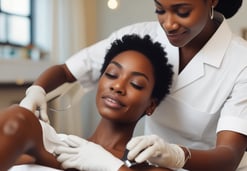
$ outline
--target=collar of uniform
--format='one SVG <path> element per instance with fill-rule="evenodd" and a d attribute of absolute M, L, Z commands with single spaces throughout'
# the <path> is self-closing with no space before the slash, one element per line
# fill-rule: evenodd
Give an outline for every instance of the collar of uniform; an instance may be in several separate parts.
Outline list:
<path fill-rule="evenodd" d="M 205 64 L 206 63 L 217 68 L 220 67 L 222 61 L 227 50 L 232 37 L 232 32 L 228 25 L 224 16 L 219 13 L 216 12 L 215 15 L 215 20 L 220 23 L 221 23 L 219 27 L 216 31 L 215 33 L 210 39 L 205 46 L 201 49 L 201 53 L 203 54 L 203 59 Z"/>

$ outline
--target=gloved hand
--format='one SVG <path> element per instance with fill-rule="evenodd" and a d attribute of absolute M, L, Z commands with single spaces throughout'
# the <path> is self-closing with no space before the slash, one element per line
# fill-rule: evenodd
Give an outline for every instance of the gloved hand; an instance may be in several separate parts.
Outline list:
<path fill-rule="evenodd" d="M 171 144 L 167 143 L 162 139 L 159 137 L 155 135 L 149 135 L 145 136 L 141 136 L 133 138 L 129 141 L 127 145 L 127 149 L 129 150 L 128 156 L 127 156 L 129 160 L 134 160 L 138 163 L 143 163 L 141 162 L 147 161 L 151 163 L 152 164 L 157 165 L 161 167 L 163 167 L 175 169 L 181 168 L 184 166 L 185 162 L 185 154 L 182 148 L 175 144 Z"/>
<path fill-rule="evenodd" d="M 55 153 L 58 154 L 57 160 L 62 163 L 62 166 L 64 169 L 73 168 L 80 170 L 95 171 L 116 171 L 125 163 L 119 159 L 115 157 L 110 153 L 103 148 L 101 146 L 78 137 L 73 135 L 69 135 L 67 139 L 63 141 L 68 145 L 64 146 L 59 146 L 55 149 Z"/>
<path fill-rule="evenodd" d="M 37 117 L 44 121 L 49 123 L 49 119 L 47 115 L 47 109 L 46 94 L 45 90 L 41 87 L 36 85 L 32 85 L 26 90 L 26 94 L 25 98 L 21 101 L 19 105 L 33 112 L 36 116 Z"/>

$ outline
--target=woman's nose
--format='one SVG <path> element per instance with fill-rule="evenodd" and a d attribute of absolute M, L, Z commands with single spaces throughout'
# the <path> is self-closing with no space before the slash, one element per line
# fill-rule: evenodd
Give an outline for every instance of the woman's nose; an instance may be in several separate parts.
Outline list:
<path fill-rule="evenodd" d="M 124 84 L 119 82 L 115 82 L 111 85 L 110 90 L 113 91 L 115 91 L 113 92 L 121 95 L 124 95 L 126 91 L 125 92 L 124 85 Z"/>

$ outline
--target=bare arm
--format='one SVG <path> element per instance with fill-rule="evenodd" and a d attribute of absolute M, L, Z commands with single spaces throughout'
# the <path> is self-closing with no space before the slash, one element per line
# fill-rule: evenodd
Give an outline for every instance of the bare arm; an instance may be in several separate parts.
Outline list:
<path fill-rule="evenodd" d="M 215 148 L 211 150 L 204 150 L 206 151 L 198 150 L 191 150 L 192 156 L 192 158 L 185 164 L 184 168 L 193 171 L 217 171 L 221 170 L 228 171 L 235 171 L 244 153 L 247 148 L 247 136 L 243 135 L 229 131 L 222 131 L 218 133 L 217 138 L 217 143 Z"/>
<path fill-rule="evenodd" d="M 76 79 L 71 73 L 68 69 L 66 65 L 64 64 L 60 64 L 62 65 L 55 65 L 49 68 L 40 75 L 38 79 L 34 82 L 35 85 L 39 85 L 39 86 L 43 87 L 46 92 L 47 93 L 58 87 L 64 83 L 68 82 L 72 82 L 76 81 Z"/>
<path fill-rule="evenodd" d="M 6 170 L 15 164 L 21 161 L 18 161 L 23 154 L 27 154 L 34 157 L 32 161 L 38 164 L 55 168 L 60 168 L 60 164 L 53 155 L 47 152 L 44 147 L 42 137 L 42 130 L 40 124 L 38 120 L 33 113 L 28 110 L 17 105 L 13 105 L 4 110 L 0 111 L 0 152 L 1 150 L 0 157 L 0 170 Z"/>

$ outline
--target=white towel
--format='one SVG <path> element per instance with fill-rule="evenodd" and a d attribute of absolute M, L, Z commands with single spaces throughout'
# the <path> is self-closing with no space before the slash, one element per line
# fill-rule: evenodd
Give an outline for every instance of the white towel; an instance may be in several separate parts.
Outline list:
<path fill-rule="evenodd" d="M 55 169 L 48 167 L 38 165 L 32 164 L 29 164 L 25 165 L 20 165 L 11 167 L 8 171 L 63 171 L 61 170 Z"/>
<path fill-rule="evenodd" d="M 61 145 L 64 146 L 67 145 L 61 141 L 67 138 L 67 135 L 65 134 L 58 134 L 52 126 L 42 121 L 40 121 L 41 127 L 42 127 L 43 137 L 43 142 L 46 150 L 51 153 L 54 153 L 55 146 L 56 147 Z"/>

